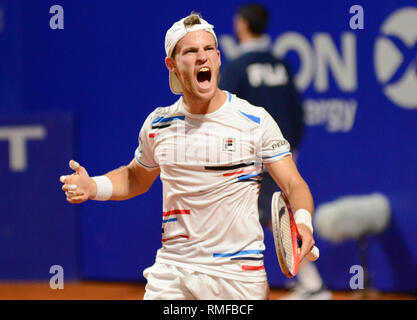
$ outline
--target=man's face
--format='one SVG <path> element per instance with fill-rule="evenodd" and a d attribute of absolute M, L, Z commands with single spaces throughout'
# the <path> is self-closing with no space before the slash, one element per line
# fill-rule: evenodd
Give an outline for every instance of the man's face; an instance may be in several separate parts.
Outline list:
<path fill-rule="evenodd" d="M 209 32 L 202 30 L 198 30 L 186 34 L 177 44 L 175 50 L 175 58 L 167 58 L 166 62 L 169 69 L 173 68 L 181 84 L 184 94 L 186 94 L 203 99 L 209 99 L 213 97 L 217 90 L 219 73 L 221 62 L 219 49 L 217 50 L 215 38 Z"/>

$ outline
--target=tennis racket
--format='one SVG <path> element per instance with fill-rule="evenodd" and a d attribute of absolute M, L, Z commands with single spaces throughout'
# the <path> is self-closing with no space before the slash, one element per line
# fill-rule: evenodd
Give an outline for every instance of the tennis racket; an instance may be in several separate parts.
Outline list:
<path fill-rule="evenodd" d="M 294 218 L 289 202 L 284 193 L 280 192 L 274 192 L 272 199 L 271 210 L 272 216 L 273 232 L 276 251 L 281 270 L 286 277 L 291 278 L 297 275 L 300 259 L 302 242 Z M 310 261 L 314 261 L 318 259 L 319 255 L 319 251 L 317 247 L 314 246 L 313 248 L 306 256 Z"/>

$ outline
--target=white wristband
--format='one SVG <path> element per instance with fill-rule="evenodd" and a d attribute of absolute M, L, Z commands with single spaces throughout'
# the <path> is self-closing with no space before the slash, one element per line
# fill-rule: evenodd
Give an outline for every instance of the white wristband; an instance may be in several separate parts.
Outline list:
<path fill-rule="evenodd" d="M 295 212 L 294 217 L 296 224 L 305 224 L 310 230 L 313 234 L 312 218 L 311 215 L 308 210 L 304 209 L 299 209 Z"/>
<path fill-rule="evenodd" d="M 97 177 L 92 177 L 92 178 L 95 182 L 97 186 L 97 191 L 96 196 L 92 199 L 94 200 L 105 201 L 110 199 L 112 195 L 113 190 L 113 186 L 111 180 L 106 176 L 95 176 Z"/>

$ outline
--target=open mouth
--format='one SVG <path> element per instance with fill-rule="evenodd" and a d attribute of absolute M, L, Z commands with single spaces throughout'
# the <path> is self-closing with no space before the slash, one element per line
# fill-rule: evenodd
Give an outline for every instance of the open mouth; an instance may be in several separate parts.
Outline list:
<path fill-rule="evenodd" d="M 197 81 L 202 85 L 208 85 L 210 84 L 211 76 L 211 72 L 209 68 L 205 67 L 204 67 L 200 69 L 197 74 Z"/>

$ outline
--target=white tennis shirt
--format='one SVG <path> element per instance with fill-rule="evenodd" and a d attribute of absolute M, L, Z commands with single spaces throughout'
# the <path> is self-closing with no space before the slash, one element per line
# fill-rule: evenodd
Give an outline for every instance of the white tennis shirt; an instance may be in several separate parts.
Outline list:
<path fill-rule="evenodd" d="M 259 222 L 257 202 L 262 176 L 262 163 L 271 163 L 291 154 L 289 144 L 284 138 L 277 124 L 264 108 L 256 106 L 227 92 L 228 97 L 223 106 L 213 113 L 207 114 L 191 114 L 185 110 L 182 97 L 171 106 L 156 108 L 144 122 L 139 135 L 139 145 L 135 152 L 135 159 L 140 165 L 148 170 L 160 169 L 160 177 L 163 187 L 162 238 L 162 247 L 157 251 L 156 261 L 174 265 L 221 277 L 243 281 L 257 282 L 267 280 L 262 256 L 265 250 L 263 230 Z"/>

